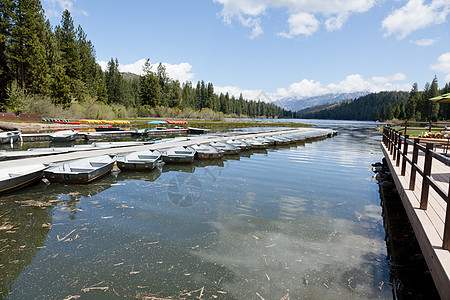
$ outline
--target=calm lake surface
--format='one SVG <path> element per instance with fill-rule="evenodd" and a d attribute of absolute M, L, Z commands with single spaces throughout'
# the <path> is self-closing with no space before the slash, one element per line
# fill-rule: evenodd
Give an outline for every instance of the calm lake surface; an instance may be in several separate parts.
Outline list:
<path fill-rule="evenodd" d="M 378 124 L 361 122 L 319 122 L 318 126 L 339 130 L 338 137 L 264 150 L 244 152 L 240 155 L 214 161 L 197 161 L 191 165 L 165 165 L 149 173 L 116 172 L 88 185 L 63 185 L 43 183 L 0 197 L 0 297 L 15 299 L 92 299 L 171 297 L 213 299 L 281 299 L 285 296 L 295 299 L 324 299 L 393 298 L 378 183 L 372 178 L 371 164 L 382 159 L 380 147 L 381 135 L 374 129 Z"/>

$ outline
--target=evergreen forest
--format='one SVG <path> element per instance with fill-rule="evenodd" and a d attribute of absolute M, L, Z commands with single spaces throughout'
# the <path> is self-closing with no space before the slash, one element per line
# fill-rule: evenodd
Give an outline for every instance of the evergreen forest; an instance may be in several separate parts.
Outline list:
<path fill-rule="evenodd" d="M 344 120 L 379 121 L 393 120 L 428 121 L 430 120 L 435 121 L 450 120 L 450 103 L 434 103 L 428 99 L 450 92 L 450 83 L 446 83 L 442 89 L 438 89 L 438 81 L 436 77 L 431 82 L 424 85 L 423 91 L 419 91 L 417 83 L 413 84 L 410 92 L 397 91 L 373 93 L 356 99 L 343 101 L 338 103 L 326 104 L 305 109 L 296 113 L 296 118 L 315 119 L 337 119 Z"/>
<path fill-rule="evenodd" d="M 191 82 L 181 82 L 170 78 L 163 64 L 151 64 L 150 59 L 146 61 L 142 76 L 128 76 L 119 72 L 119 60 L 112 58 L 108 63 L 107 70 L 103 71 L 97 62 L 94 45 L 88 38 L 81 26 L 76 27 L 69 11 L 65 10 L 62 15 L 60 24 L 53 28 L 45 16 L 40 0 L 0 0 L 0 111 L 8 111 L 40 114 L 51 117 L 97 118 L 150 117 L 197 117 L 213 119 L 229 116 L 242 117 L 242 116 L 275 118 L 292 115 L 280 107 L 264 102 L 244 99 L 241 95 L 237 98 L 226 93 L 217 95 L 211 82 L 200 81 L 195 84 Z"/>

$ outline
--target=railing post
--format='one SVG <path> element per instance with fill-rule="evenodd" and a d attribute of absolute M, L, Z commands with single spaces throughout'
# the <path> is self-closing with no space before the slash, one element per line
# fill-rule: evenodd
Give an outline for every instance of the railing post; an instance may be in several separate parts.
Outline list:
<path fill-rule="evenodd" d="M 450 184 L 449 186 L 449 190 L 447 195 L 447 199 L 446 216 L 444 225 L 443 244 L 443 249 L 446 250 L 450 250 L 450 211 L 449 207 L 450 199 Z"/>
<path fill-rule="evenodd" d="M 391 147 L 392 135 L 392 130 L 389 126 L 388 131 L 388 142 L 387 147 L 389 152 L 391 151 Z"/>
<path fill-rule="evenodd" d="M 390 144 L 389 151 L 390 149 L 390 154 L 392 154 L 393 146 L 394 135 L 394 131 L 391 127 L 390 129 Z"/>
<path fill-rule="evenodd" d="M 421 193 L 420 208 L 424 210 L 428 209 L 427 208 L 429 192 L 429 185 L 428 178 L 431 174 L 432 160 L 432 156 L 431 152 L 433 148 L 433 144 L 431 143 L 427 143 L 426 146 L 425 158 L 424 167 L 424 174 L 422 180 L 422 188 Z"/>
<path fill-rule="evenodd" d="M 415 187 L 416 177 L 416 167 L 418 159 L 418 149 L 419 139 L 415 137 L 414 142 L 413 149 L 413 153 L 411 169 L 410 184 L 409 189 L 412 191 L 414 191 Z"/>
<path fill-rule="evenodd" d="M 391 148 L 390 154 L 393 155 L 393 160 L 395 160 L 395 150 L 396 140 L 397 134 L 395 130 L 391 130 L 393 131 L 393 138 L 391 142 L 392 143 Z"/>
<path fill-rule="evenodd" d="M 401 141 L 402 133 L 399 132 L 398 135 L 398 141 L 397 148 L 398 146 L 397 153 L 397 157 L 396 166 L 398 167 L 400 164 L 401 148 L 401 144 L 402 146 Z"/>
<path fill-rule="evenodd" d="M 450 250 L 450 211 L 449 207 L 450 199 L 450 184 L 448 188 L 447 201 L 447 208 L 445 212 L 444 234 L 444 237 L 442 243 L 442 248 L 444 248 L 444 250 Z"/>
<path fill-rule="evenodd" d="M 406 159 L 408 152 L 408 145 L 407 140 L 409 139 L 409 135 L 405 135 L 404 141 L 403 152 L 403 156 L 401 172 L 401 176 L 405 176 L 406 172 Z"/>
<path fill-rule="evenodd" d="M 404 124 L 404 134 L 406 137 L 407 131 L 407 119 Z"/>

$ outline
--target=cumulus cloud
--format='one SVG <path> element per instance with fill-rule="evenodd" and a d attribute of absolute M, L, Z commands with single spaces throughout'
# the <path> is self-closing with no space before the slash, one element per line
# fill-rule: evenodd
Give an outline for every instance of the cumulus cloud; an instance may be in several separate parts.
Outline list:
<path fill-rule="evenodd" d="M 419 40 L 415 40 L 409 41 L 413 44 L 423 47 L 427 47 L 432 45 L 435 44 L 436 40 L 434 39 L 423 39 Z"/>
<path fill-rule="evenodd" d="M 399 40 L 404 38 L 413 32 L 427 27 L 431 25 L 440 24 L 446 21 L 446 17 L 450 12 L 450 2 L 446 0 L 433 0 L 428 4 L 424 4 L 424 0 L 409 0 L 405 5 L 400 8 L 395 10 L 382 21 L 382 27 L 385 32 L 385 36 L 395 35 Z"/>
<path fill-rule="evenodd" d="M 333 93 L 344 93 L 361 92 L 365 91 L 370 92 L 377 92 L 389 90 L 403 90 L 408 91 L 411 87 L 411 83 L 402 83 L 408 78 L 402 73 L 397 73 L 385 76 L 376 76 L 366 79 L 361 75 L 357 74 L 350 75 L 340 82 L 324 85 L 320 82 L 312 80 L 306 79 L 293 83 L 286 88 L 280 88 L 274 93 L 267 93 L 270 99 L 275 100 L 294 97 L 297 98 L 305 98 L 318 96 Z M 238 97 L 241 92 L 245 99 L 255 99 L 262 92 L 259 90 L 243 90 L 237 87 L 221 87 L 220 92 L 224 93 L 229 92 L 229 94 Z"/>
<path fill-rule="evenodd" d="M 445 80 L 446 82 L 450 82 L 450 52 L 447 52 L 438 57 L 437 62 L 437 63 L 433 65 L 432 64 L 430 68 L 439 72 L 441 72 L 445 74 Z"/>
<path fill-rule="evenodd" d="M 358 13 L 363 13 L 372 8 L 375 4 L 375 0 L 352 0 L 340 1 L 318 0 L 304 0 L 300 1 L 290 0 L 212 0 L 223 6 L 220 16 L 223 18 L 224 23 L 231 24 L 233 19 L 236 19 L 244 26 L 252 28 L 252 33 L 250 37 L 254 38 L 263 33 L 263 29 L 261 25 L 261 17 L 268 13 L 268 9 L 285 9 L 289 16 L 287 22 L 290 30 L 278 33 L 279 35 L 288 38 L 292 38 L 296 36 L 303 35 L 307 36 L 311 35 L 319 29 L 322 19 L 326 30 L 332 31 L 341 29 L 351 14 Z"/>
<path fill-rule="evenodd" d="M 242 89 L 238 87 L 232 86 L 223 86 L 225 87 L 218 86 L 214 86 L 214 90 L 216 94 L 220 94 L 221 93 L 226 94 L 227 92 L 231 96 L 239 97 L 242 92 L 242 94 L 244 99 L 247 99 L 252 100 L 257 98 L 261 95 L 262 91 L 260 90 L 254 90 Z"/>
<path fill-rule="evenodd" d="M 293 38 L 294 36 L 301 35 L 310 36 L 318 30 L 319 26 L 319 22 L 313 14 L 305 13 L 301 12 L 303 13 L 291 14 L 288 20 L 289 26 L 289 33 L 283 32 L 279 33 L 279 35 L 288 38 Z"/>
<path fill-rule="evenodd" d="M 343 80 L 337 83 L 331 83 L 325 86 L 320 83 L 305 79 L 298 83 L 293 83 L 286 89 L 278 89 L 277 94 L 278 98 L 289 97 L 298 97 L 300 98 L 317 96 L 332 93 L 348 93 L 365 91 L 372 92 L 377 92 L 387 90 L 409 90 L 411 86 L 408 84 L 400 83 L 406 80 L 406 76 L 400 72 L 392 75 L 382 76 L 375 76 L 369 79 L 365 79 L 362 75 L 358 74 L 349 75 Z"/>
<path fill-rule="evenodd" d="M 88 12 L 84 10 L 76 8 L 75 5 L 76 0 L 43 0 L 44 3 L 47 4 L 46 13 L 48 17 L 57 17 L 61 16 L 62 11 L 67 10 L 65 9 L 69 10 L 72 14 L 80 14 L 85 16 L 89 16 Z"/>
<path fill-rule="evenodd" d="M 167 63 L 162 63 L 165 67 L 168 74 L 172 79 L 178 80 L 183 83 L 190 80 L 194 77 L 194 73 L 191 72 L 193 66 L 188 63 L 173 64 Z M 119 72 L 126 72 L 133 73 L 139 75 L 143 75 L 143 67 L 146 60 L 144 59 L 140 59 L 134 63 L 128 64 L 119 64 Z M 107 62 L 103 61 L 98 62 L 103 71 L 107 70 Z M 152 71 L 156 72 L 158 64 L 152 64 Z"/>

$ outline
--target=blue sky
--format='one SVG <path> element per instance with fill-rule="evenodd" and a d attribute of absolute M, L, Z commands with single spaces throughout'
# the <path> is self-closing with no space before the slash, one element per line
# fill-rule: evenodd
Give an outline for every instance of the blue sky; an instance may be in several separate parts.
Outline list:
<path fill-rule="evenodd" d="M 262 90 L 273 100 L 285 97 L 307 97 L 339 92 L 395 90 L 410 90 L 413 83 L 417 82 L 420 89 L 436 75 L 441 88 L 450 78 L 450 0 L 444 0 L 339 0 L 168 0 L 162 1 L 144 0 L 119 1 L 115 0 L 42 0 L 46 15 L 54 26 L 59 24 L 63 9 L 69 9 L 76 25 L 80 24 L 94 45 L 99 63 L 103 66 L 113 57 L 119 60 L 121 70 L 139 73 L 146 58 L 150 58 L 152 63 L 164 63 L 171 77 L 184 81 L 212 81 L 217 92 L 229 92 L 238 96 L 241 91 L 247 99 L 254 99 Z"/>

